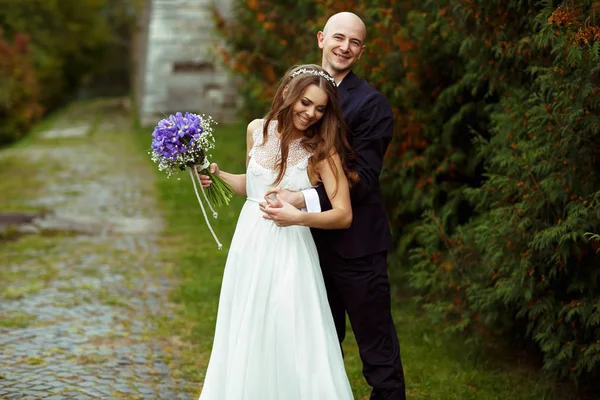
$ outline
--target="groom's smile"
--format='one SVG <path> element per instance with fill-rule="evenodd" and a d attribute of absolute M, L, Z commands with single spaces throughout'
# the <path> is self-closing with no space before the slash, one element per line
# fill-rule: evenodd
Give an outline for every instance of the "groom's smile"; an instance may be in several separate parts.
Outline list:
<path fill-rule="evenodd" d="M 350 56 L 342 55 L 344 54 L 339 54 L 339 52 L 337 52 L 333 51 L 333 54 L 337 56 L 340 60 L 348 60 L 352 58 Z"/>

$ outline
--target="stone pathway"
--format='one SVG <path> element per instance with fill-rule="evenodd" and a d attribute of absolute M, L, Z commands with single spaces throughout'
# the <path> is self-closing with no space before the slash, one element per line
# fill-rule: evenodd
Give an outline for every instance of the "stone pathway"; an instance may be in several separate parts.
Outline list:
<path fill-rule="evenodd" d="M 153 336 L 152 316 L 168 313 L 169 282 L 162 277 L 157 236 L 161 226 L 161 218 L 155 199 L 152 167 L 128 130 L 129 120 L 107 101 L 90 105 L 75 107 L 60 117 L 53 126 L 27 145 L 0 152 L 0 160 L 5 153 L 22 158 L 35 165 L 44 182 L 35 198 L 25 199 L 26 207 L 48 210 L 45 215 L 28 223 L 20 232 L 27 233 L 16 240 L 0 242 L 0 399 L 191 399 L 195 385 L 174 378 L 160 341 Z M 101 116 L 96 122 L 93 115 Z"/>

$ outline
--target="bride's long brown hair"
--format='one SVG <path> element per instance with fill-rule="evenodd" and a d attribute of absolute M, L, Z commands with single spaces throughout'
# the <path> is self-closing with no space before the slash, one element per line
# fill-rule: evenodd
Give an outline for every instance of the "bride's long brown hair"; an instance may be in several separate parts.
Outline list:
<path fill-rule="evenodd" d="M 301 69 L 314 70 L 329 76 L 325 69 L 313 64 L 294 66 L 288 70 L 280 82 L 269 111 L 266 116 L 263 131 L 263 144 L 268 140 L 268 128 L 273 119 L 278 121 L 277 127 L 280 134 L 280 151 L 281 157 L 276 166 L 278 173 L 273 185 L 279 184 L 283 178 L 286 170 L 290 144 L 293 139 L 293 107 L 301 98 L 308 86 L 315 85 L 325 91 L 328 97 L 327 105 L 322 118 L 307 128 L 301 141 L 301 145 L 313 155 L 309 160 L 309 172 L 316 173 L 315 166 L 321 161 L 326 159 L 331 167 L 336 178 L 339 172 L 331 156 L 335 150 L 339 155 L 342 163 L 343 171 L 346 175 L 350 184 L 355 183 L 358 179 L 356 172 L 349 170 L 346 165 L 346 158 L 353 154 L 346 137 L 347 128 L 340 109 L 338 97 L 338 89 L 336 85 L 323 76 L 306 72 L 300 73 L 293 77 L 293 73 Z"/>

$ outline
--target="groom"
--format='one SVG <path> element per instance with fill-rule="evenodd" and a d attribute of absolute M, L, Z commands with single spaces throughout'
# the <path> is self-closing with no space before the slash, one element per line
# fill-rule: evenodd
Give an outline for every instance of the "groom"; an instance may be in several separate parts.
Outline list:
<path fill-rule="evenodd" d="M 345 338 L 345 314 L 348 314 L 359 348 L 365 379 L 373 388 L 371 400 L 406 400 L 404 377 L 399 351 L 399 343 L 390 308 L 390 286 L 386 266 L 387 253 L 393 246 L 379 185 L 379 178 L 385 153 L 393 134 L 393 115 L 387 99 L 367 83 L 352 72 L 352 67 L 360 58 L 365 49 L 366 28 L 362 20 L 353 13 L 343 12 L 332 16 L 317 36 L 318 44 L 322 51 L 322 65 L 334 78 L 339 87 L 340 105 L 349 130 L 348 139 L 357 156 L 349 162 L 349 167 L 359 173 L 360 179 L 351 190 L 353 221 L 350 228 L 343 230 L 312 230 L 317 246 L 330 304 L 340 342 Z M 279 200 L 311 212 L 318 212 L 332 208 L 322 185 L 302 192 L 291 192 L 277 188 Z M 280 226 L 295 225 L 292 216 L 276 202 L 266 199 L 270 204 L 261 206 L 266 216 Z"/>

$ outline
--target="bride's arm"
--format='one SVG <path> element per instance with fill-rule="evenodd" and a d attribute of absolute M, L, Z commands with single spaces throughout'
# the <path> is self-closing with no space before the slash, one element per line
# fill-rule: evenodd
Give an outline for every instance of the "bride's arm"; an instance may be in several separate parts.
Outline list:
<path fill-rule="evenodd" d="M 235 194 L 241 196 L 246 196 L 246 174 L 233 174 L 223 171 L 219 171 L 218 166 L 215 174 L 220 177 L 224 181 L 231 186 Z"/>
<path fill-rule="evenodd" d="M 211 172 L 218 176 L 231 186 L 235 194 L 242 196 L 247 196 L 246 189 L 246 174 L 233 174 L 220 170 L 217 164 L 214 163 L 210 165 Z M 248 124 L 247 131 L 247 141 L 246 164 L 247 168 L 250 158 L 249 154 L 254 144 L 253 137 L 253 133 L 255 129 L 257 129 L 260 124 L 261 120 L 254 120 Z M 208 176 L 200 176 L 204 187 L 209 187 L 211 182 Z"/>
<path fill-rule="evenodd" d="M 265 218 L 271 219 L 279 226 L 300 225 L 322 229 L 344 229 L 350 227 L 352 220 L 352 212 L 350 200 L 350 194 L 348 182 L 343 169 L 339 155 L 336 153 L 331 156 L 337 170 L 337 178 L 328 160 L 323 160 L 315 167 L 320 176 L 321 180 L 332 205 L 332 209 L 322 212 L 317 213 L 300 211 L 292 205 L 286 202 L 277 194 L 277 198 L 283 207 L 272 207 L 268 206 L 264 208 L 266 214 Z"/>

